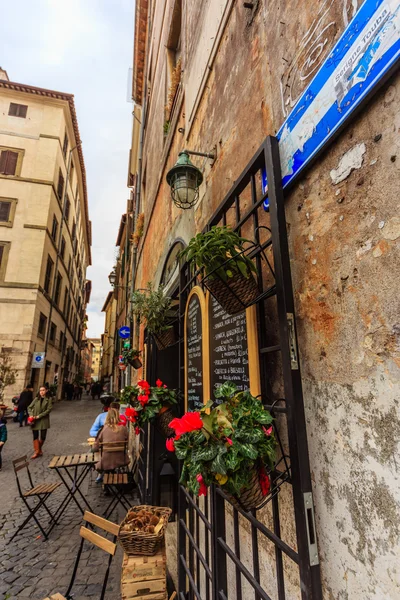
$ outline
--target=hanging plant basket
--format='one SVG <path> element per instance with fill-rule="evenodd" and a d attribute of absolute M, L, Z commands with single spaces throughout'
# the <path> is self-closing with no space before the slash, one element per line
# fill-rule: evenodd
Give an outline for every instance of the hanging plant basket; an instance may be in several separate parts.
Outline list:
<path fill-rule="evenodd" d="M 174 419 L 174 412 L 173 408 L 169 406 L 164 406 L 160 411 L 157 417 L 156 423 L 158 429 L 166 439 L 174 435 L 174 430 L 169 427 L 169 423 Z"/>
<path fill-rule="evenodd" d="M 133 367 L 133 368 L 138 369 L 142 367 L 142 363 L 140 359 L 137 356 L 136 358 L 130 359 L 128 359 L 129 364 Z"/>
<path fill-rule="evenodd" d="M 249 485 L 242 492 L 239 497 L 235 497 L 229 494 L 226 494 L 233 506 L 241 508 L 246 511 L 248 511 L 259 508 L 263 505 L 265 505 L 269 498 L 270 493 L 264 495 L 260 483 L 260 473 L 258 469 L 254 469 Z"/>
<path fill-rule="evenodd" d="M 157 347 L 159 350 L 163 350 L 170 346 L 174 344 L 178 341 L 178 337 L 176 333 L 175 326 L 173 325 L 166 330 L 156 334 L 153 334 L 156 342 Z"/>
<path fill-rule="evenodd" d="M 231 315 L 241 312 L 256 302 L 260 294 L 258 286 L 252 273 L 246 278 L 242 274 L 238 273 L 231 278 L 225 281 L 217 275 L 213 278 L 207 276 L 202 280 L 206 287 L 226 312 Z"/>

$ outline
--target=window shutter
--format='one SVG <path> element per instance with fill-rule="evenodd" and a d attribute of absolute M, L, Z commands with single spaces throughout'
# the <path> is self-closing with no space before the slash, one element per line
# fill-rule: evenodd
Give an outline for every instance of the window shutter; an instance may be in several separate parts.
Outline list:
<path fill-rule="evenodd" d="M 60 200 L 62 199 L 63 192 L 64 188 L 64 178 L 60 169 L 59 174 L 59 176 L 57 189 L 57 193 Z"/>
<path fill-rule="evenodd" d="M 0 245 L 0 266 L 1 268 L 2 260 L 3 256 L 4 246 Z"/>
<path fill-rule="evenodd" d="M 18 152 L 14 152 L 9 150 L 5 152 L 7 153 L 4 174 L 9 175 L 15 175 L 16 171 L 17 164 L 18 158 Z"/>
<path fill-rule="evenodd" d="M 7 151 L 1 151 L 0 156 L 0 173 L 4 174 L 5 172 L 6 163 L 7 155 Z"/>
<path fill-rule="evenodd" d="M 2 201 L 1 203 L 0 201 L 0 221 L 3 222 L 8 222 L 10 213 L 11 203 Z"/>

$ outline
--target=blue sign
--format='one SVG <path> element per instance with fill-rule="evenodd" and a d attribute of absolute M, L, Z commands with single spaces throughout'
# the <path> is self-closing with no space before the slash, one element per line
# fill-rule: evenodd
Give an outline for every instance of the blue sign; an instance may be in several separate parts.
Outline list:
<path fill-rule="evenodd" d="M 130 328 L 126 326 L 122 326 L 118 331 L 119 337 L 123 339 L 126 339 L 130 337 Z"/>
<path fill-rule="evenodd" d="M 297 176 L 333 135 L 397 61 L 400 55 L 400 0 L 366 0 L 347 27 L 310 84 L 303 93 L 277 134 L 279 145 L 283 187 L 287 186 Z M 266 193 L 266 177 L 263 172 L 263 189 Z M 267 200 L 264 204 L 265 210 L 269 210 L 269 204 Z"/>

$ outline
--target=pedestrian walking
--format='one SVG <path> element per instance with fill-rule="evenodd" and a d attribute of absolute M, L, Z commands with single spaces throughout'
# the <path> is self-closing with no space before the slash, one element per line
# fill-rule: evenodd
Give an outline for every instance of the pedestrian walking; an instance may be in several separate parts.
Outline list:
<path fill-rule="evenodd" d="M 42 455 L 42 447 L 46 439 L 47 431 L 50 427 L 50 419 L 49 415 L 52 409 L 52 399 L 47 396 L 47 391 L 45 386 L 40 386 L 39 395 L 35 398 L 28 408 L 28 412 L 32 420 L 31 424 L 33 436 L 34 453 L 31 458 L 35 459 Z"/>
<path fill-rule="evenodd" d="M 7 428 L 6 424 L 7 422 L 5 418 L 1 416 L 0 421 L 0 472 L 2 468 L 2 451 L 5 444 L 7 440 Z"/>
<path fill-rule="evenodd" d="M 67 400 L 70 401 L 73 399 L 74 389 L 74 387 L 72 383 L 68 383 L 66 388 Z"/>
<path fill-rule="evenodd" d="M 24 422 L 26 427 L 28 418 L 28 413 L 27 409 L 33 400 L 33 386 L 29 383 L 22 392 L 19 397 L 17 406 L 18 414 L 18 419 L 21 428 Z"/>

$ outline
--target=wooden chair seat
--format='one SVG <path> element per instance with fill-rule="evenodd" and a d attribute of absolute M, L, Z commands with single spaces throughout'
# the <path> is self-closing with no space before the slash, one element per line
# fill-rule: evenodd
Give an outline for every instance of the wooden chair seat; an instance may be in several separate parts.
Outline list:
<path fill-rule="evenodd" d="M 50 596 L 51 597 L 47 597 L 43 600 L 66 600 L 66 598 L 62 595 L 58 593 L 55 594 Z"/>
<path fill-rule="evenodd" d="M 52 493 L 57 487 L 61 485 L 61 483 L 52 483 L 50 484 L 40 484 L 27 491 L 22 494 L 26 497 L 31 496 L 38 496 Z"/>
<path fill-rule="evenodd" d="M 123 485 L 128 483 L 128 474 L 126 473 L 105 473 L 103 479 L 103 484 L 108 485 Z"/>

